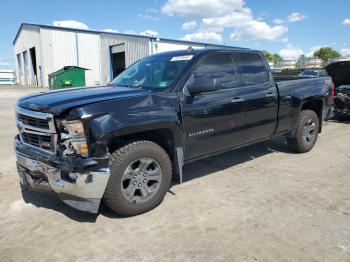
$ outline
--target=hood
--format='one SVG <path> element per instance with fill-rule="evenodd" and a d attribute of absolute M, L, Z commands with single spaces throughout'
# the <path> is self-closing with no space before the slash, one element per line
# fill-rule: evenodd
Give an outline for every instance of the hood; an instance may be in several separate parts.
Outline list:
<path fill-rule="evenodd" d="M 26 109 L 59 115 L 64 111 L 71 109 L 78 106 L 110 100 L 125 98 L 149 93 L 150 91 L 142 89 L 112 86 L 101 86 L 103 87 L 84 88 L 86 87 L 78 88 L 73 88 L 56 91 L 43 92 L 28 96 L 23 97 L 16 102 L 18 106 Z"/>
<path fill-rule="evenodd" d="M 326 68 L 327 71 L 330 76 L 331 76 L 334 83 L 336 87 L 343 85 L 350 85 L 350 61 L 339 61 L 341 62 L 337 62 L 329 64 Z"/>

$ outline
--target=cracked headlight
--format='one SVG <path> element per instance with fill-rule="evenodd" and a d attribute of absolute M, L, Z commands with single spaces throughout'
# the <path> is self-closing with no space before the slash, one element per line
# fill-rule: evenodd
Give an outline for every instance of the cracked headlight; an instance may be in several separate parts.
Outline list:
<path fill-rule="evenodd" d="M 70 137 L 75 137 L 79 136 L 80 137 L 85 136 L 85 134 L 84 127 L 82 122 L 78 120 L 74 120 L 76 121 L 63 121 L 62 124 L 66 129 L 67 130 Z"/>
<path fill-rule="evenodd" d="M 66 150 L 62 153 L 66 155 L 69 154 L 75 154 L 87 156 L 88 154 L 88 147 L 85 135 L 85 132 L 84 127 L 82 122 L 78 120 L 73 120 L 75 121 L 62 121 L 63 128 L 63 132 L 61 134 L 61 138 L 62 136 L 63 143 L 66 147 Z"/>

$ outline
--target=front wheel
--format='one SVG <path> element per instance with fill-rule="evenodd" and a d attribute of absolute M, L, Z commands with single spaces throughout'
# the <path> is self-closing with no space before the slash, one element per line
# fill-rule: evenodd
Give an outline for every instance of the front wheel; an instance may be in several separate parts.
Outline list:
<path fill-rule="evenodd" d="M 149 211 L 161 203 L 166 193 L 170 186 L 172 174 L 172 166 L 168 155 L 164 149 L 157 144 L 150 141 L 136 141 L 120 148 L 111 155 L 110 160 L 110 168 L 111 174 L 104 195 L 104 201 L 108 207 L 118 214 L 124 216 L 131 216 L 140 214 Z"/>
<path fill-rule="evenodd" d="M 317 140 L 319 131 L 319 120 L 317 115 L 314 111 L 310 110 L 303 110 L 300 114 L 298 120 L 294 129 L 292 133 L 292 137 L 287 138 L 287 142 L 290 148 L 294 151 L 298 153 L 304 153 L 310 151 L 314 146 Z"/>

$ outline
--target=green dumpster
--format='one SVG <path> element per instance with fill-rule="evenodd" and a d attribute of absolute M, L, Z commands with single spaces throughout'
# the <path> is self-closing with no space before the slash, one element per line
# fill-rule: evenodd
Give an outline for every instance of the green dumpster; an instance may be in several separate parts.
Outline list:
<path fill-rule="evenodd" d="M 50 90 L 55 89 L 57 89 L 73 87 L 85 86 L 85 71 L 89 69 L 76 66 L 66 66 L 61 69 L 48 75 L 49 77 L 49 88 Z"/>

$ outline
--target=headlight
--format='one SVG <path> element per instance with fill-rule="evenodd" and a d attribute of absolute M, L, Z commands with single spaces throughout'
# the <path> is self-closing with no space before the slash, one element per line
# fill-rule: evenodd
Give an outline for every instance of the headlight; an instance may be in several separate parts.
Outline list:
<path fill-rule="evenodd" d="M 78 120 L 73 120 L 75 121 L 63 121 L 61 122 L 64 128 L 63 132 L 61 134 L 62 141 L 65 146 L 66 146 L 66 150 L 63 152 L 64 156 L 66 154 L 76 154 L 86 156 L 88 155 L 88 147 L 85 135 L 84 127 L 82 122 Z"/>
<path fill-rule="evenodd" d="M 65 128 L 66 128 L 68 132 L 70 137 L 82 136 L 86 136 L 85 135 L 84 127 L 82 122 L 78 120 L 74 120 L 76 121 L 63 121 L 62 123 Z"/>
<path fill-rule="evenodd" d="M 88 153 L 88 148 L 86 140 L 82 141 L 74 141 L 70 142 L 72 147 L 73 147 L 73 149 L 76 154 L 83 155 L 87 155 Z"/>

